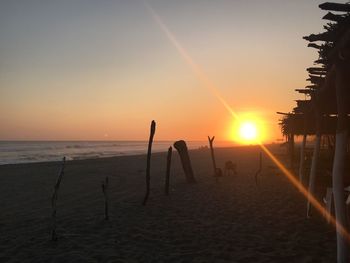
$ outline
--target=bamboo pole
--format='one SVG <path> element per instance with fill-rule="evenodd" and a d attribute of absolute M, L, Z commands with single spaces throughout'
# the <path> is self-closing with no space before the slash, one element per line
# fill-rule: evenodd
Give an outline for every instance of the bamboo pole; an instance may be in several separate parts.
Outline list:
<path fill-rule="evenodd" d="M 142 204 L 145 206 L 149 196 L 150 190 L 150 173 L 151 157 L 151 153 L 153 140 L 156 128 L 156 124 L 154 120 L 152 120 L 150 130 L 150 134 L 148 146 L 147 158 L 146 177 L 146 193 Z"/>
<path fill-rule="evenodd" d="M 57 241 L 57 235 L 56 230 L 57 224 L 56 220 L 57 210 L 57 205 L 58 193 L 60 186 L 61 181 L 64 174 L 65 164 L 66 159 L 64 156 L 63 158 L 60 171 L 55 185 L 54 187 L 54 191 L 51 199 L 52 213 L 52 225 L 51 240 L 53 241 Z"/>
<path fill-rule="evenodd" d="M 105 207 L 105 220 L 109 220 L 109 197 L 108 193 L 109 187 L 109 181 L 108 176 L 106 177 L 104 182 L 102 182 L 102 190 L 104 195 Z"/>
<path fill-rule="evenodd" d="M 172 147 L 170 146 L 168 150 L 167 159 L 166 175 L 165 182 L 165 195 L 169 195 L 169 189 L 170 173 L 171 164 L 172 152 Z"/>

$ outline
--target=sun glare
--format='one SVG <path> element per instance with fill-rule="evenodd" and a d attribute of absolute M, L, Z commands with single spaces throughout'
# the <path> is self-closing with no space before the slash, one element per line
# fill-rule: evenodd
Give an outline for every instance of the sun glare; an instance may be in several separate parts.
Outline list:
<path fill-rule="evenodd" d="M 257 139 L 257 129 L 256 125 L 252 122 L 243 122 L 240 126 L 239 130 L 239 134 L 241 138 L 248 141 L 255 140 Z"/>
<path fill-rule="evenodd" d="M 266 131 L 265 130 L 265 126 L 263 120 L 254 114 L 246 114 L 242 116 L 241 114 L 239 119 L 233 121 L 230 136 L 232 140 L 241 144 L 255 144 L 260 143 L 265 140 Z"/>

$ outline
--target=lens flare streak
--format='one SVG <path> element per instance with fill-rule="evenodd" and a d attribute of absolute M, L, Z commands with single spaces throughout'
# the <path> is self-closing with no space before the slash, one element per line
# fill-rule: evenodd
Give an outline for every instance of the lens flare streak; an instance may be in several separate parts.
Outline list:
<path fill-rule="evenodd" d="M 199 81 L 219 100 L 234 118 L 238 120 L 239 116 L 235 113 L 229 105 L 223 98 L 216 87 L 201 68 L 191 57 L 164 23 L 160 17 L 150 5 L 146 1 L 145 4 L 151 14 L 153 18 L 160 27 L 165 34 L 169 40 L 177 50 L 181 56 L 186 62 L 190 67 Z"/>
<path fill-rule="evenodd" d="M 216 87 L 213 83 L 208 77 L 197 63 L 193 60 L 189 54 L 178 41 L 171 31 L 168 28 L 161 19 L 160 17 L 150 5 L 145 1 L 145 4 L 151 14 L 153 18 L 160 27 L 167 37 L 177 50 L 181 56 L 186 62 L 190 67 L 199 81 L 215 96 L 228 111 L 236 120 L 240 120 L 239 116 L 233 110 L 220 94 Z M 350 243 L 350 235 L 346 228 L 337 221 L 322 205 L 296 178 L 283 164 L 274 156 L 272 152 L 267 149 L 267 147 L 260 142 L 258 144 L 265 153 L 282 172 L 292 185 L 297 188 L 300 192 L 316 209 L 321 215 L 325 217 L 329 217 L 331 224 L 335 226 L 337 231 Z"/>

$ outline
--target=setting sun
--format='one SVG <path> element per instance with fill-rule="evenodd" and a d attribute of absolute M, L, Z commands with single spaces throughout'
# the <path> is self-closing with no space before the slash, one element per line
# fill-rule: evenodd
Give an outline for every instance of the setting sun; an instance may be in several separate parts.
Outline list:
<path fill-rule="evenodd" d="M 257 129 L 256 125 L 252 122 L 242 122 L 239 129 L 239 134 L 242 139 L 245 140 L 249 141 L 256 140 L 257 138 Z"/>
<path fill-rule="evenodd" d="M 257 112 L 246 112 L 237 114 L 239 119 L 233 120 L 229 135 L 232 140 L 240 144 L 254 144 L 266 141 L 266 136 L 267 132 L 266 127 L 266 123 L 263 116 Z"/>

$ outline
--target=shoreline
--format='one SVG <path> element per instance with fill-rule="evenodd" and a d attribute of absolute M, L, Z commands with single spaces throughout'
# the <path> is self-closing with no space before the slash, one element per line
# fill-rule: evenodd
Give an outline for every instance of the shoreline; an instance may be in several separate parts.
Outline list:
<path fill-rule="evenodd" d="M 58 161 L 65 156 L 67 160 L 71 160 L 94 159 L 108 157 L 137 155 L 147 153 L 148 141 L 19 141 L 15 142 L 7 141 L 0 141 L 0 165 L 8 164 L 31 163 L 55 161 Z M 153 152 L 160 152 L 167 151 L 169 146 L 173 145 L 174 141 L 154 141 L 152 148 Z M 187 141 L 188 149 L 196 149 L 201 147 L 207 145 L 207 141 Z M 231 147 L 236 146 L 235 143 L 226 141 L 220 141 L 215 144 L 220 147 Z"/>
<path fill-rule="evenodd" d="M 126 153 L 122 153 L 122 154 L 103 157 L 84 158 L 66 159 L 66 162 L 85 161 L 93 161 L 103 159 L 107 159 L 123 157 L 127 157 L 140 156 L 147 155 L 147 151 L 143 152 L 145 153 L 134 153 L 130 152 L 130 154 Z M 0 167 L 7 166 L 21 165 L 40 164 L 45 164 L 58 163 L 62 162 L 63 154 L 61 160 L 43 161 L 22 162 L 16 163 L 12 163 L 0 164 Z M 260 146 L 257 144 L 255 145 L 237 145 L 231 146 L 215 147 L 215 144 L 214 146 L 214 150 L 218 149 L 232 149 L 250 147 L 255 147 Z M 209 145 L 205 145 L 198 148 L 192 149 L 188 149 L 189 153 L 193 151 L 195 151 L 209 149 Z M 163 154 L 167 152 L 166 150 L 161 150 L 159 151 L 152 151 L 152 155 L 157 154 Z M 268 147 L 273 146 L 280 146 L 280 144 L 276 143 L 272 143 L 264 145 Z M 173 147 L 173 151 L 176 151 L 173 146 L 174 145 L 169 145 Z"/>

